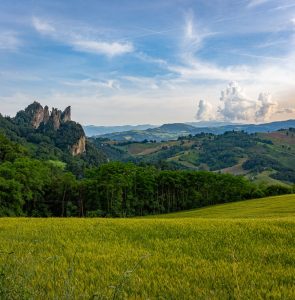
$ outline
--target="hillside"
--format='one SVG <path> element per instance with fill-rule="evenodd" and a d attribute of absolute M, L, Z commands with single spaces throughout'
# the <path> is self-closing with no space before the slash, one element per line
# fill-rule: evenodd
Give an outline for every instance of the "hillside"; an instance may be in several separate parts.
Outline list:
<path fill-rule="evenodd" d="M 202 123 L 195 122 L 189 123 L 179 123 L 165 124 L 159 127 L 146 129 L 147 130 L 130 130 L 121 132 L 114 132 L 107 134 L 99 135 L 103 138 L 107 138 L 112 140 L 121 141 L 136 141 L 141 142 L 144 140 L 151 140 L 159 142 L 162 141 L 175 140 L 179 137 L 190 135 L 194 135 L 202 133 L 222 134 L 228 131 L 244 131 L 248 133 L 265 132 L 276 131 L 282 129 L 286 129 L 291 127 L 295 127 L 295 120 L 288 120 L 286 121 L 280 121 L 262 124 L 230 124 L 219 122 L 213 123 L 212 121 L 210 127 L 200 127 L 200 125 L 206 124 L 206 122 Z"/>
<path fill-rule="evenodd" d="M 106 161 L 106 157 L 104 153 L 99 150 L 88 141 L 81 125 L 71 119 L 71 107 L 68 107 L 63 111 L 54 108 L 50 111 L 48 106 L 43 107 L 39 102 L 34 102 L 17 113 L 15 117 L 4 117 L 0 114 L 0 133 L 13 142 L 17 143 L 27 149 L 28 156 L 36 159 L 58 161 L 66 164 L 67 169 L 79 176 L 83 171 L 83 169 L 92 165 L 98 165 Z"/>
<path fill-rule="evenodd" d="M 182 137 L 175 141 L 159 142 L 119 142 L 109 141 L 105 139 L 98 139 L 94 140 L 94 144 L 105 153 L 109 153 L 109 159 L 123 161 L 133 161 L 139 163 L 151 164 L 161 168 L 176 169 L 206 170 L 237 175 L 244 175 L 250 179 L 262 184 L 295 183 L 295 129 L 291 129 L 265 133 L 249 134 L 245 132 L 228 132 L 219 135 L 209 134 L 198 134 L 194 136 L 190 136 Z"/>
<path fill-rule="evenodd" d="M 0 242 L 1 246 L 0 265 L 3 276 L 0 277 L 0 298 L 11 299 L 23 299 L 25 294 L 31 299 L 187 299 L 283 299 L 290 300 L 295 298 L 294 282 L 295 270 L 295 243 L 294 238 L 295 232 L 294 209 L 295 195 L 290 196 L 246 201 L 242 203 L 227 204 L 185 213 L 172 214 L 159 218 L 121 219 L 82 219 L 72 218 L 68 219 L 54 218 L 45 219 L 11 218 L 0 218 Z"/>
<path fill-rule="evenodd" d="M 259 199 L 247 200 L 241 202 L 229 203 L 202 208 L 193 210 L 154 216 L 152 217 L 167 218 L 212 218 L 216 219 L 237 218 L 272 218 L 295 217 L 295 194 L 290 195 L 285 195 L 281 196 L 269 197 Z"/>

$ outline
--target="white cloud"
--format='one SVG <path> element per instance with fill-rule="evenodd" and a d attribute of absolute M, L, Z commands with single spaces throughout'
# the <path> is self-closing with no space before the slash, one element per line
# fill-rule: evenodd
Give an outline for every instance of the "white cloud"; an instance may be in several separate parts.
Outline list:
<path fill-rule="evenodd" d="M 45 21 L 37 17 L 33 17 L 32 20 L 33 27 L 40 33 L 44 34 L 48 34 L 53 33 L 56 31 L 53 25 L 52 25 Z"/>
<path fill-rule="evenodd" d="M 259 6 L 272 0 L 249 0 L 248 7 L 250 8 L 254 7 Z"/>
<path fill-rule="evenodd" d="M 198 107 L 196 115 L 196 119 L 200 121 L 208 121 L 215 120 L 216 118 L 216 114 L 213 109 L 212 105 L 204 100 L 200 100 L 198 104 Z"/>
<path fill-rule="evenodd" d="M 102 81 L 90 79 L 84 79 L 82 80 L 70 81 L 66 81 L 62 82 L 64 85 L 69 86 L 81 88 L 93 88 L 102 89 L 100 88 L 109 89 L 119 89 L 120 87 L 119 81 L 110 79 L 105 81 Z"/>
<path fill-rule="evenodd" d="M 255 115 L 257 110 L 259 109 L 256 101 L 249 99 L 243 91 L 241 87 L 235 82 L 231 82 L 223 92 L 222 90 L 220 99 L 223 103 L 221 107 L 220 106 L 218 111 L 224 120 L 231 121 L 240 121 L 251 120 Z"/>
<path fill-rule="evenodd" d="M 111 57 L 129 53 L 134 51 L 134 48 L 132 44 L 127 42 L 128 43 L 110 42 L 102 42 L 93 40 L 89 40 L 77 39 L 78 40 L 73 40 L 71 43 L 75 49 L 79 51 L 92 53 L 97 54 L 102 54 Z"/>
<path fill-rule="evenodd" d="M 20 48 L 23 44 L 22 40 L 19 38 L 17 33 L 10 31 L 3 31 L 5 32 L 0 32 L 0 50 L 7 50 L 14 51 Z"/>
<path fill-rule="evenodd" d="M 217 33 L 206 30 L 204 26 L 202 26 L 196 22 L 194 15 L 192 11 L 189 11 L 185 16 L 185 24 L 184 29 L 183 42 L 181 45 L 182 49 L 180 50 L 184 53 L 183 57 L 189 57 L 193 55 L 202 47 L 203 43 L 204 40 L 210 36 L 214 35 Z"/>
<path fill-rule="evenodd" d="M 75 50 L 81 52 L 91 53 L 101 55 L 105 55 L 109 57 L 117 56 L 129 53 L 134 51 L 134 47 L 132 43 L 128 42 L 106 41 L 97 36 L 87 37 L 84 38 L 82 33 L 76 28 L 71 28 L 70 30 L 61 26 L 57 27 L 37 17 L 32 17 L 32 23 L 35 30 L 42 34 L 45 34 L 53 39 L 65 44 L 69 45 Z"/>
<path fill-rule="evenodd" d="M 259 97 L 258 98 L 258 102 L 260 102 L 260 106 L 255 115 L 256 120 L 258 121 L 263 120 L 261 121 L 269 120 L 271 116 L 275 113 L 278 105 L 277 102 L 272 100 L 272 98 L 271 94 L 267 93 L 260 93 Z"/>

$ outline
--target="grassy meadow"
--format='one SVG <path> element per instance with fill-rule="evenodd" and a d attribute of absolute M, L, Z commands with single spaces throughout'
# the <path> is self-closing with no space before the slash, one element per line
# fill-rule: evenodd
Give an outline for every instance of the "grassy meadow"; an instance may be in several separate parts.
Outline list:
<path fill-rule="evenodd" d="M 146 218 L 122 219 L 58 219 L 0 218 L 0 299 L 295 299 L 295 194 L 214 206 L 192 211 Z"/>

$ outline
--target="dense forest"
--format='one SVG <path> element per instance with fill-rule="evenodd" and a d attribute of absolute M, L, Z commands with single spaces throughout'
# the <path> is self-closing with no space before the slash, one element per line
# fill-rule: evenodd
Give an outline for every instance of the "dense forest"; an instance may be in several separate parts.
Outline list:
<path fill-rule="evenodd" d="M 53 108 L 52 117 L 48 117 L 48 108 L 43 108 L 39 103 L 34 103 L 13 118 L 0 116 L 0 216 L 26 216 L 43 217 L 54 216 L 59 217 L 78 216 L 125 217 L 172 212 L 216 204 L 272 195 L 284 194 L 293 192 L 292 186 L 272 185 L 264 186 L 251 182 L 244 177 L 205 171 L 185 170 L 177 167 L 176 162 L 169 162 L 164 159 L 179 152 L 188 142 L 181 139 L 175 145 L 162 145 L 155 161 L 132 158 L 123 150 L 129 143 L 110 146 L 107 140 L 86 140 L 84 132 L 80 125 L 70 120 L 70 112 L 68 107 L 63 113 Z M 217 163 L 226 165 L 228 160 L 235 160 L 237 153 L 226 154 L 227 147 L 234 144 L 237 149 L 246 149 L 255 145 L 255 139 L 244 133 L 227 133 L 218 137 L 208 134 L 201 134 L 203 151 L 198 157 L 214 167 Z M 267 166 L 278 168 L 276 161 L 268 160 L 264 157 L 257 156 L 245 162 L 245 168 L 263 168 Z M 200 138 L 191 136 L 187 139 L 192 148 L 200 147 Z M 154 142 L 143 141 L 143 146 L 159 146 Z M 73 146 L 82 148 L 80 153 L 73 152 Z M 209 143 L 215 139 L 215 148 Z M 116 161 L 119 156 L 123 162 Z"/>

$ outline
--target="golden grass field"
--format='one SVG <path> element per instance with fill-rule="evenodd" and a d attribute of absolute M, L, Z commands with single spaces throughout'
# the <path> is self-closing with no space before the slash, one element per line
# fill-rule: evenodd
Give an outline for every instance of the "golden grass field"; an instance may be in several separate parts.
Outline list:
<path fill-rule="evenodd" d="M 215 206 L 192 211 L 146 218 L 122 219 L 81 219 L 75 218 L 57 219 L 0 218 L 0 299 L 295 299 L 295 194 Z"/>

